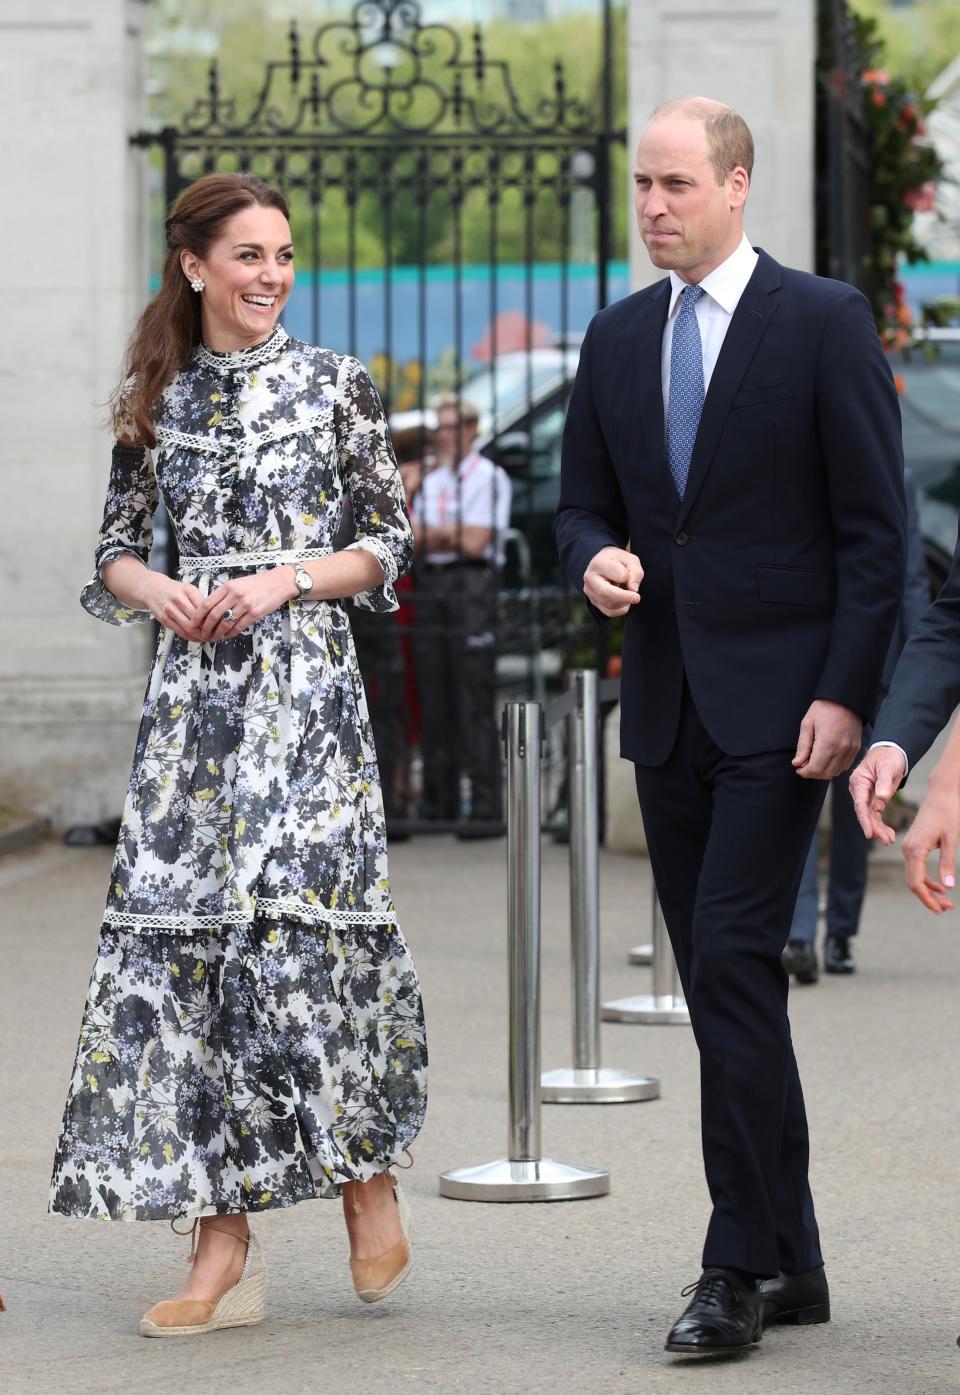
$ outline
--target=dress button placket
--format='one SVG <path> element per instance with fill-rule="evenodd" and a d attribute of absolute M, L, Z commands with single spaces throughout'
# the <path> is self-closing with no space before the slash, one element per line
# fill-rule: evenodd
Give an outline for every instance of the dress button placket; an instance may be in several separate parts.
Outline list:
<path fill-rule="evenodd" d="M 239 413 L 239 400 L 245 370 L 239 363 L 230 367 L 224 377 L 220 429 L 221 458 L 220 463 L 220 484 L 223 501 L 227 551 L 238 551 L 244 548 L 243 523 L 240 502 L 239 475 L 240 461 L 243 443 L 243 429 Z"/>

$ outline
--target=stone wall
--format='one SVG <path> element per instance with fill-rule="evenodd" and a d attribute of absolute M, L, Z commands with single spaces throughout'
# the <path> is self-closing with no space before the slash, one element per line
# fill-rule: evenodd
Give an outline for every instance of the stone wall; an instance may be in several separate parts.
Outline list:
<path fill-rule="evenodd" d="M 755 141 L 756 161 L 744 227 L 751 240 L 786 265 L 812 271 L 814 250 L 814 124 L 816 23 L 815 0 L 656 0 L 628 0 L 628 82 L 631 161 L 641 131 L 652 110 L 663 101 L 691 94 L 713 97 L 735 107 L 750 125 Z M 631 250 L 631 281 L 635 289 L 659 279 L 634 228 Z"/>
<path fill-rule="evenodd" d="M 4 0 L 0 17 L 0 129 L 5 130 L 3 216 L 0 222 L 4 335 L 0 338 L 0 380 L 3 386 L 2 471 L 5 525 L 0 536 L 0 800 L 47 814 L 58 825 L 119 814 L 126 783 L 151 642 L 148 626 L 119 630 L 92 619 L 79 607 L 78 592 L 90 573 L 109 467 L 110 445 L 104 407 L 117 375 L 122 347 L 146 293 L 145 156 L 129 146 L 129 135 L 143 125 L 145 0 Z"/>

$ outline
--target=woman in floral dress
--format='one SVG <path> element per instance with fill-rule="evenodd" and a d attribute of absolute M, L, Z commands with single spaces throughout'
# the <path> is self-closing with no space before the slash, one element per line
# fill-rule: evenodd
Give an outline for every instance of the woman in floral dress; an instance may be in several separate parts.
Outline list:
<path fill-rule="evenodd" d="M 411 1267 L 404 1201 L 389 1170 L 417 1135 L 425 1113 L 426 1044 L 418 980 L 391 902 L 376 758 L 343 597 L 374 610 L 396 609 L 393 583 L 409 566 L 413 548 L 401 485 L 378 396 L 359 361 L 290 339 L 277 321 L 294 281 L 287 203 L 278 191 L 244 174 L 204 176 L 182 194 L 169 217 L 163 283 L 133 334 L 94 577 L 81 597 L 88 612 L 114 625 L 156 620 L 163 626 L 146 696 L 100 939 L 54 1166 L 50 1210 L 73 1217 L 194 1221 L 191 1276 L 175 1300 L 157 1304 L 140 1324 L 145 1335 L 177 1335 L 262 1319 L 264 1262 L 246 1221 L 250 1212 L 343 1194 L 356 1290 L 367 1302 L 386 1295 Z M 148 568 L 153 513 L 161 496 L 177 537 L 180 580 Z M 346 498 L 353 507 L 357 540 L 334 556 L 330 548 Z"/>

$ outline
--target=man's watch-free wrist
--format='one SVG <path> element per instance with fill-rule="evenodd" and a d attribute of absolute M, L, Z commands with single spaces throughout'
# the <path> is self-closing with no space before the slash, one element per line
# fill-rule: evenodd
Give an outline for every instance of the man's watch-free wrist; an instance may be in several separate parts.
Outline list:
<path fill-rule="evenodd" d="M 295 580 L 301 598 L 308 596 L 314 586 L 314 582 L 312 576 L 300 563 L 294 564 Z"/>

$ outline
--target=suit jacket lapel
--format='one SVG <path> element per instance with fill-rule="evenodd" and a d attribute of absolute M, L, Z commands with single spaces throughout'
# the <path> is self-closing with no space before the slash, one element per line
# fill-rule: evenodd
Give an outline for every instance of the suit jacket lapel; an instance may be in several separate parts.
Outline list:
<path fill-rule="evenodd" d="M 733 315 L 721 348 L 706 396 L 691 459 L 689 474 L 678 522 L 682 524 L 691 509 L 711 462 L 733 401 L 748 367 L 779 304 L 776 293 L 781 283 L 781 267 L 761 250 L 758 263 Z"/>
<path fill-rule="evenodd" d="M 638 438 L 646 442 L 646 454 L 657 482 L 673 511 L 679 507 L 679 501 L 667 461 L 662 384 L 662 338 L 670 301 L 669 291 L 670 283 L 667 278 L 656 286 L 648 304 L 647 313 L 639 317 L 630 351 L 624 354 L 624 366 L 629 376 L 626 401 L 631 404 Z"/>

